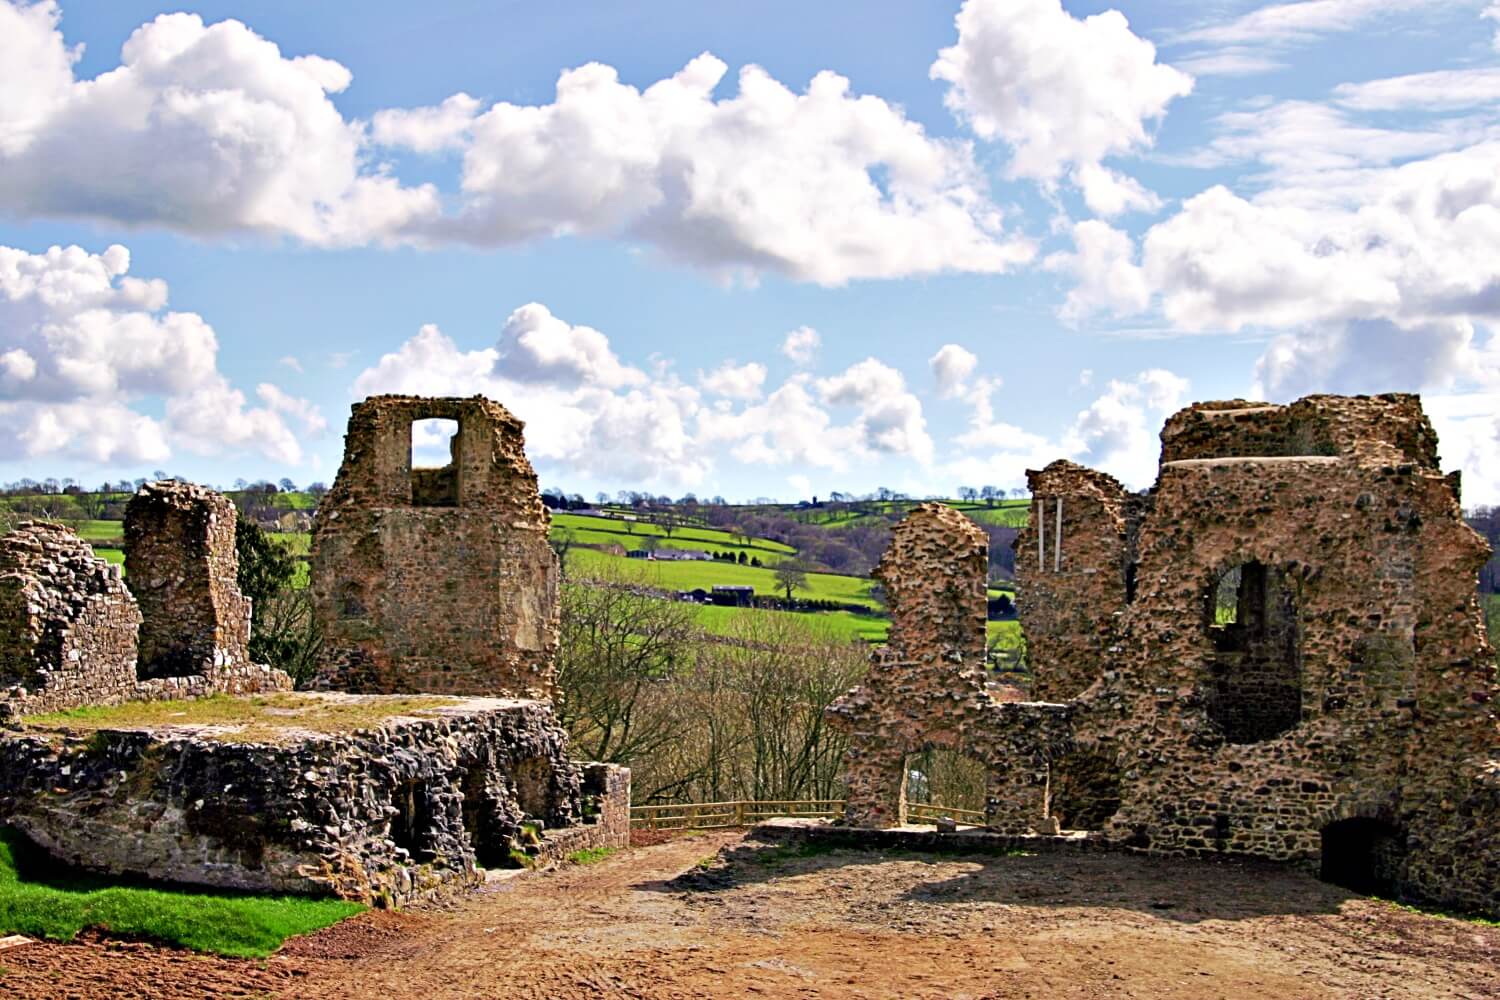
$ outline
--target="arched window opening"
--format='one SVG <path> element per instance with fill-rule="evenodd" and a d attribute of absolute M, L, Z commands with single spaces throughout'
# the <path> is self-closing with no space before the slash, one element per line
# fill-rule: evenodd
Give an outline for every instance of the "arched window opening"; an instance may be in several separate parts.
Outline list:
<path fill-rule="evenodd" d="M 1397 827 L 1384 821 L 1366 818 L 1352 818 L 1331 823 L 1322 830 L 1320 879 L 1361 894 L 1395 898 L 1399 897 L 1405 875 L 1406 856 L 1405 837 Z"/>
<path fill-rule="evenodd" d="M 979 760 L 945 748 L 930 748 L 921 752 L 908 755 L 905 766 L 902 811 L 903 821 L 930 822 L 949 811 L 958 811 L 951 817 L 961 822 L 976 823 L 986 810 L 988 770 Z"/>
<path fill-rule="evenodd" d="M 434 418 L 413 421 L 411 431 L 411 493 L 413 506 L 453 507 L 459 505 L 460 485 L 460 426 L 456 420 Z"/>
<path fill-rule="evenodd" d="M 1300 641 L 1294 592 L 1284 572 L 1252 560 L 1229 569 L 1216 578 L 1208 590 L 1204 620 L 1212 647 L 1207 712 L 1231 743 L 1254 743 L 1275 737 L 1301 722 L 1302 679 Z"/>
<path fill-rule="evenodd" d="M 1048 777 L 1048 815 L 1056 817 L 1061 830 L 1101 831 L 1121 806 L 1121 772 L 1115 762 L 1100 754 L 1084 753 L 1071 754 L 1049 764 Z"/>

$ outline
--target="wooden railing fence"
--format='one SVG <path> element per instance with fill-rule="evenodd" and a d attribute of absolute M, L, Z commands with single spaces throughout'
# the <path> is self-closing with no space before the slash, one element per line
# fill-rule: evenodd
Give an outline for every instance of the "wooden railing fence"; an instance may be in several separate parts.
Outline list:
<path fill-rule="evenodd" d="M 766 819 L 781 817 L 808 818 L 837 818 L 843 815 L 845 803 L 843 799 L 800 799 L 796 800 L 736 800 L 716 802 L 631 806 L 631 827 L 638 829 L 661 830 L 711 829 L 749 826 Z M 929 823 L 943 817 L 949 817 L 967 824 L 983 824 L 983 812 L 926 804 L 910 803 L 907 807 L 908 820 Z"/>

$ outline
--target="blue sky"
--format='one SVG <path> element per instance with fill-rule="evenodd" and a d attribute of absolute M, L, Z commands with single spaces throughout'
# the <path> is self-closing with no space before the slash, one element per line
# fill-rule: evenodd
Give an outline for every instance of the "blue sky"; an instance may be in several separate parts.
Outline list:
<path fill-rule="evenodd" d="M 677 2 L 391 4 L 67 2 L 0 1 L 0 479 L 67 475 L 89 484 L 163 470 L 216 484 L 263 477 L 331 481 L 349 404 L 369 392 L 486 393 L 521 414 L 543 483 L 590 494 L 601 489 L 789 498 L 886 486 L 919 494 L 1021 484 L 1024 469 L 1066 456 L 1149 486 L 1161 420 L 1194 399 L 1293 398 L 1311 392 L 1422 391 L 1471 504 L 1500 498 L 1500 5 L 1489 0 L 1083 3 L 1042 0 L 727 5 Z"/>

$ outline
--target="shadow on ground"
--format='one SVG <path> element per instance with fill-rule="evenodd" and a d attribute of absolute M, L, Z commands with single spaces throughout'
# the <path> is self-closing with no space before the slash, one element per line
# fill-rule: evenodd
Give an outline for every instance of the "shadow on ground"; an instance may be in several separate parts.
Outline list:
<path fill-rule="evenodd" d="M 887 882 L 897 902 L 935 906 L 988 904 L 1064 908 L 1115 908 L 1139 911 L 1178 921 L 1243 920 L 1274 915 L 1336 914 L 1343 903 L 1359 896 L 1286 865 L 1252 859 L 1194 859 L 1151 857 L 1121 853 L 1059 854 L 979 853 L 943 854 L 896 850 L 864 850 L 813 844 L 777 844 L 749 841 L 700 860 L 694 868 L 673 879 L 638 883 L 635 890 L 675 894 L 712 895 L 787 879 L 848 869 L 850 879 Z"/>

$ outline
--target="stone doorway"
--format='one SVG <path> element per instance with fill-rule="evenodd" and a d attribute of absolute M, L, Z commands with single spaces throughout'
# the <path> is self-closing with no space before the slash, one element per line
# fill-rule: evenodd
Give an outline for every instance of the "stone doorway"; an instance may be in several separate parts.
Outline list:
<path fill-rule="evenodd" d="M 1321 856 L 1320 879 L 1364 895 L 1398 898 L 1404 881 L 1406 857 L 1405 837 L 1398 827 L 1378 819 L 1358 817 L 1333 822 L 1321 830 Z"/>

